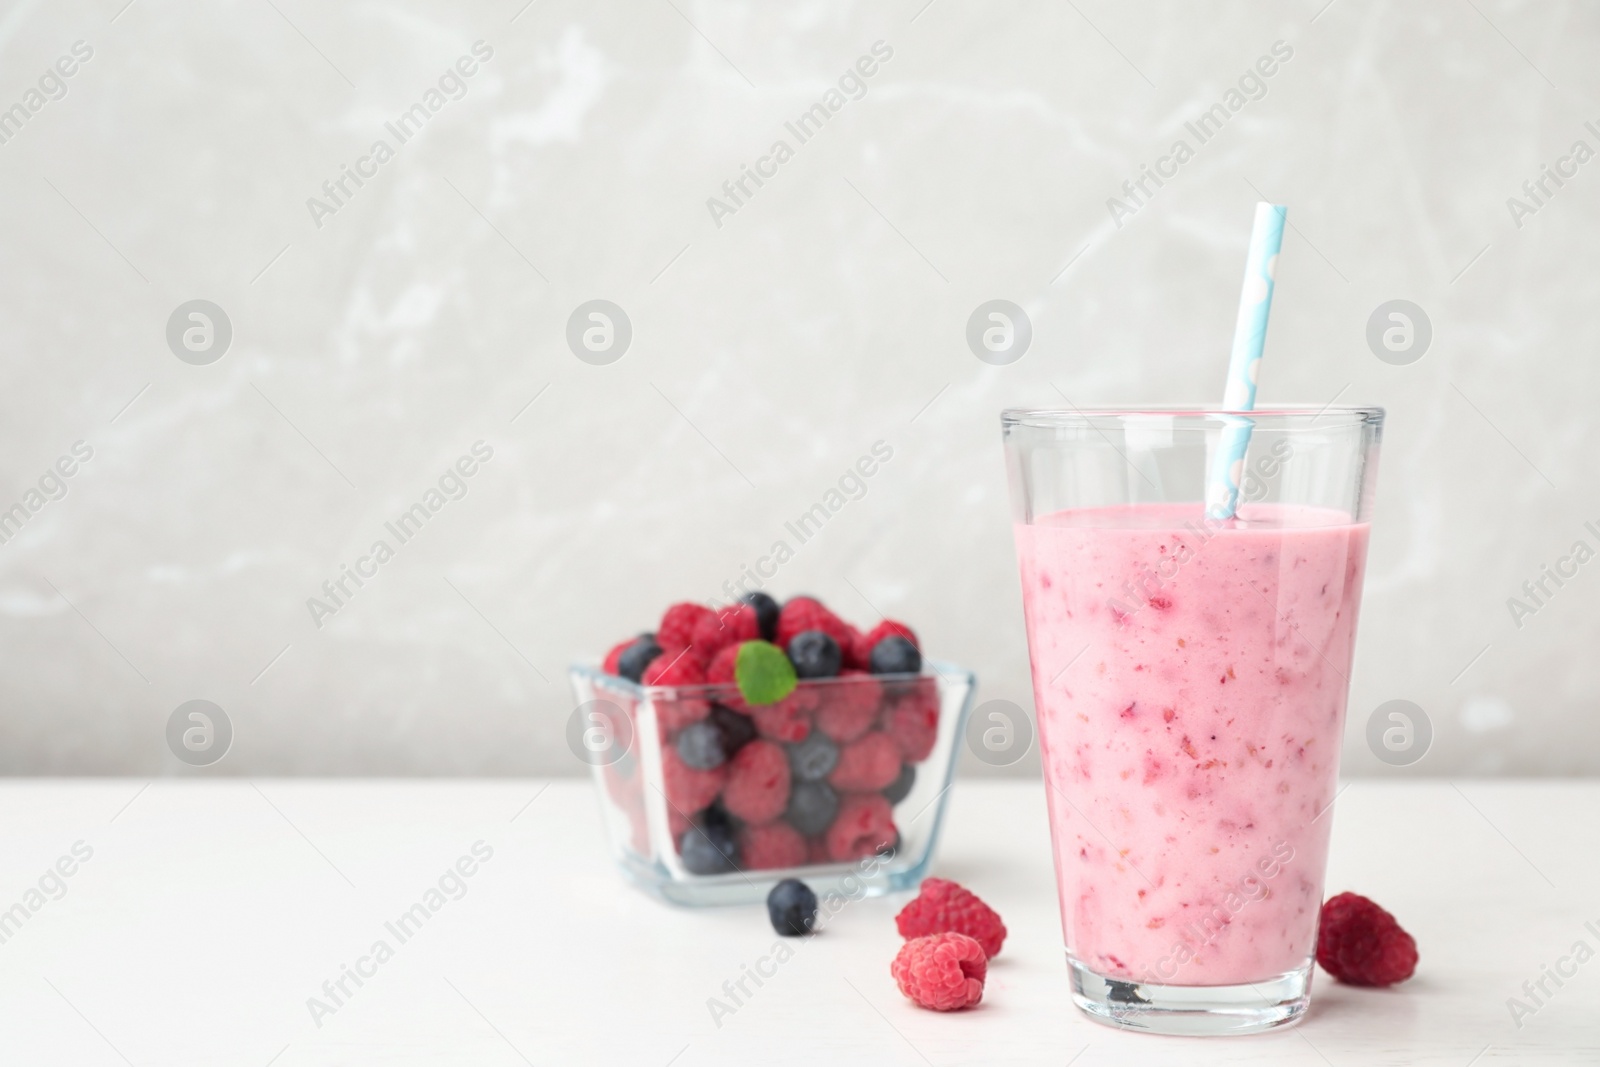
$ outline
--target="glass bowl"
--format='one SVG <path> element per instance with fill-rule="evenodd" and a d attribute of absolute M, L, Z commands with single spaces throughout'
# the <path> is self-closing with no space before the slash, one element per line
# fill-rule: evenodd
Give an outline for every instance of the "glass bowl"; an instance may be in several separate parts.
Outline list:
<path fill-rule="evenodd" d="M 767 707 L 748 707 L 735 685 L 642 686 L 582 664 L 569 671 L 579 705 L 569 724 L 569 745 L 592 768 L 612 852 L 627 878 L 668 901 L 688 906 L 763 901 L 777 880 L 802 878 L 820 897 L 833 890 L 853 898 L 915 888 L 933 857 L 976 681 L 970 670 L 927 660 L 920 675 L 862 675 L 801 681 L 790 697 Z M 708 761 L 679 743 L 684 731 L 699 722 L 715 726 L 720 747 L 733 750 L 721 766 L 699 771 L 689 765 Z M 825 736 L 838 751 L 831 772 L 828 745 L 817 739 Z M 830 820 L 830 794 L 838 801 Z M 738 784 L 728 791 L 730 773 Z"/>

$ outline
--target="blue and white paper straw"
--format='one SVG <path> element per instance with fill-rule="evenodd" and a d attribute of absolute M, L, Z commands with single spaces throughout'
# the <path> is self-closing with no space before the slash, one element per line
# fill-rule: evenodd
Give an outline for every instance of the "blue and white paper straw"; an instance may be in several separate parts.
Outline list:
<path fill-rule="evenodd" d="M 1282 240 L 1286 214 L 1285 206 L 1257 203 L 1254 219 L 1223 401 L 1224 410 L 1249 411 L 1255 407 L 1259 366 L 1262 355 L 1274 287 L 1275 267 Z M 1207 514 L 1214 519 L 1233 518 L 1237 508 L 1244 461 L 1253 428 L 1253 419 L 1228 419 L 1223 429 L 1207 483 Z"/>

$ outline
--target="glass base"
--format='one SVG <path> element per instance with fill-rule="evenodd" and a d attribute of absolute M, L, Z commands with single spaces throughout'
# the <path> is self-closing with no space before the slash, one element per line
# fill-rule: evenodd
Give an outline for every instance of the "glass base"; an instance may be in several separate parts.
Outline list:
<path fill-rule="evenodd" d="M 1309 1002 L 1310 963 L 1300 969 L 1251 983 L 1225 986 L 1182 986 L 1132 982 L 1101 976 L 1068 955 L 1074 1004 L 1099 1023 L 1123 1029 L 1179 1036 L 1236 1035 L 1254 1033 L 1295 1023 L 1304 1013 Z"/>
<path fill-rule="evenodd" d="M 777 882 L 787 877 L 803 880 L 822 899 L 833 893 L 848 901 L 918 889 L 933 860 L 932 844 L 917 860 L 902 854 L 886 853 L 852 863 L 810 864 L 787 869 L 738 872 L 707 876 L 675 876 L 664 863 L 648 861 L 626 854 L 619 863 L 625 876 L 641 888 L 671 903 L 690 907 L 750 904 L 764 902 Z"/>

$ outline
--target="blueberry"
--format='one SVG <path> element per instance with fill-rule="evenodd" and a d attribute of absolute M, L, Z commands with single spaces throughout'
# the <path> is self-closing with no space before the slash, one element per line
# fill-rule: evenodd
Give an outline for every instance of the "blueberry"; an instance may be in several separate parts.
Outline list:
<path fill-rule="evenodd" d="M 804 741 L 788 746 L 789 761 L 794 777 L 801 781 L 822 781 L 836 768 L 839 757 L 839 748 L 830 738 L 818 731 L 813 731 Z"/>
<path fill-rule="evenodd" d="M 684 867 L 693 874 L 709 875 L 726 873 L 737 869 L 738 851 L 731 824 L 725 818 L 711 818 L 712 812 L 708 812 L 703 825 L 690 827 L 679 841 L 679 854 Z"/>
<path fill-rule="evenodd" d="M 726 831 L 731 835 L 738 824 L 736 819 L 727 811 L 720 798 L 700 813 L 696 821 L 699 825 Z"/>
<path fill-rule="evenodd" d="M 813 930 L 818 914 L 818 897 L 804 882 L 791 878 L 778 882 L 771 891 L 767 899 L 768 914 L 774 930 L 781 936 L 803 936 Z"/>
<path fill-rule="evenodd" d="M 713 702 L 708 720 L 715 725 L 721 735 L 723 752 L 730 758 L 736 752 L 756 736 L 756 728 L 750 716 L 723 705 Z"/>
<path fill-rule="evenodd" d="M 895 634 L 883 638 L 874 645 L 869 656 L 870 672 L 877 674 L 915 674 L 920 672 L 922 665 L 922 657 L 917 647 L 905 637 Z"/>
<path fill-rule="evenodd" d="M 912 790 L 915 780 L 915 768 L 910 764 L 903 764 L 899 773 L 894 781 L 882 790 L 882 794 L 888 799 L 891 804 L 899 804 Z"/>
<path fill-rule="evenodd" d="M 797 635 L 790 641 L 788 652 L 797 676 L 802 679 L 835 677 L 842 667 L 842 654 L 838 644 L 830 635 L 818 630 L 808 630 Z"/>
<path fill-rule="evenodd" d="M 759 591 L 746 594 L 739 599 L 753 608 L 756 614 L 761 638 L 770 642 L 775 640 L 780 609 L 778 603 L 768 594 Z"/>
<path fill-rule="evenodd" d="M 679 756 L 686 765 L 696 770 L 710 770 L 723 764 L 728 757 L 722 733 L 716 725 L 707 719 L 685 726 L 678 734 L 675 744 Z"/>
<path fill-rule="evenodd" d="M 663 652 L 653 635 L 646 635 L 640 637 L 619 656 L 618 673 L 623 677 L 635 683 L 640 683 L 643 673 L 650 663 Z"/>
<path fill-rule="evenodd" d="M 824 782 L 798 782 L 793 785 L 785 818 L 802 834 L 811 835 L 823 832 L 834 820 L 839 808 L 838 794 Z"/>

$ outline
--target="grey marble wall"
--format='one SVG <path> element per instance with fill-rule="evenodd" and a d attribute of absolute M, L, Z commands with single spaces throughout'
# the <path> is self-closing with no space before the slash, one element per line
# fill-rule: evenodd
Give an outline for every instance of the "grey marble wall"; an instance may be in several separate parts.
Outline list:
<path fill-rule="evenodd" d="M 1506 602 L 1600 526 L 1596 241 L 1600 201 L 1600 8 L 1487 0 L 1409 3 L 760 3 L 749 0 L 319 3 L 303 0 L 19 0 L 0 16 L 0 295 L 0 508 L 24 507 L 0 554 L 0 766 L 15 773 L 186 773 L 164 738 L 173 709 L 192 698 L 216 702 L 235 732 L 219 774 L 568 774 L 566 665 L 649 623 L 670 600 L 714 597 L 880 439 L 894 457 L 775 577 L 773 590 L 821 594 L 863 624 L 881 611 L 919 626 L 931 651 L 977 669 L 982 698 L 1031 704 L 996 417 L 1009 404 L 1209 403 L 1219 398 L 1251 207 L 1260 198 L 1290 205 L 1261 402 L 1378 402 L 1391 411 L 1345 757 L 1352 773 L 1556 774 L 1600 772 L 1600 562 L 1587 562 L 1516 619 Z M 1395 771 L 1368 751 L 1367 716 L 1394 698 L 1422 707 L 1435 735 L 1423 761 Z M 991 299 L 1013 300 L 1032 323 L 1029 350 L 1008 366 L 980 362 L 966 342 L 968 316 Z M 632 335 L 613 363 L 567 341 L 569 318 L 592 299 L 621 307 Z M 1432 339 L 1385 362 L 1368 343 L 1369 318 L 1396 298 L 1422 308 Z M 384 529 L 433 489 L 441 505 L 403 545 Z M 371 575 L 333 603 L 321 590 L 358 563 Z M 360 562 L 380 537 L 398 547 L 382 564 Z"/>

